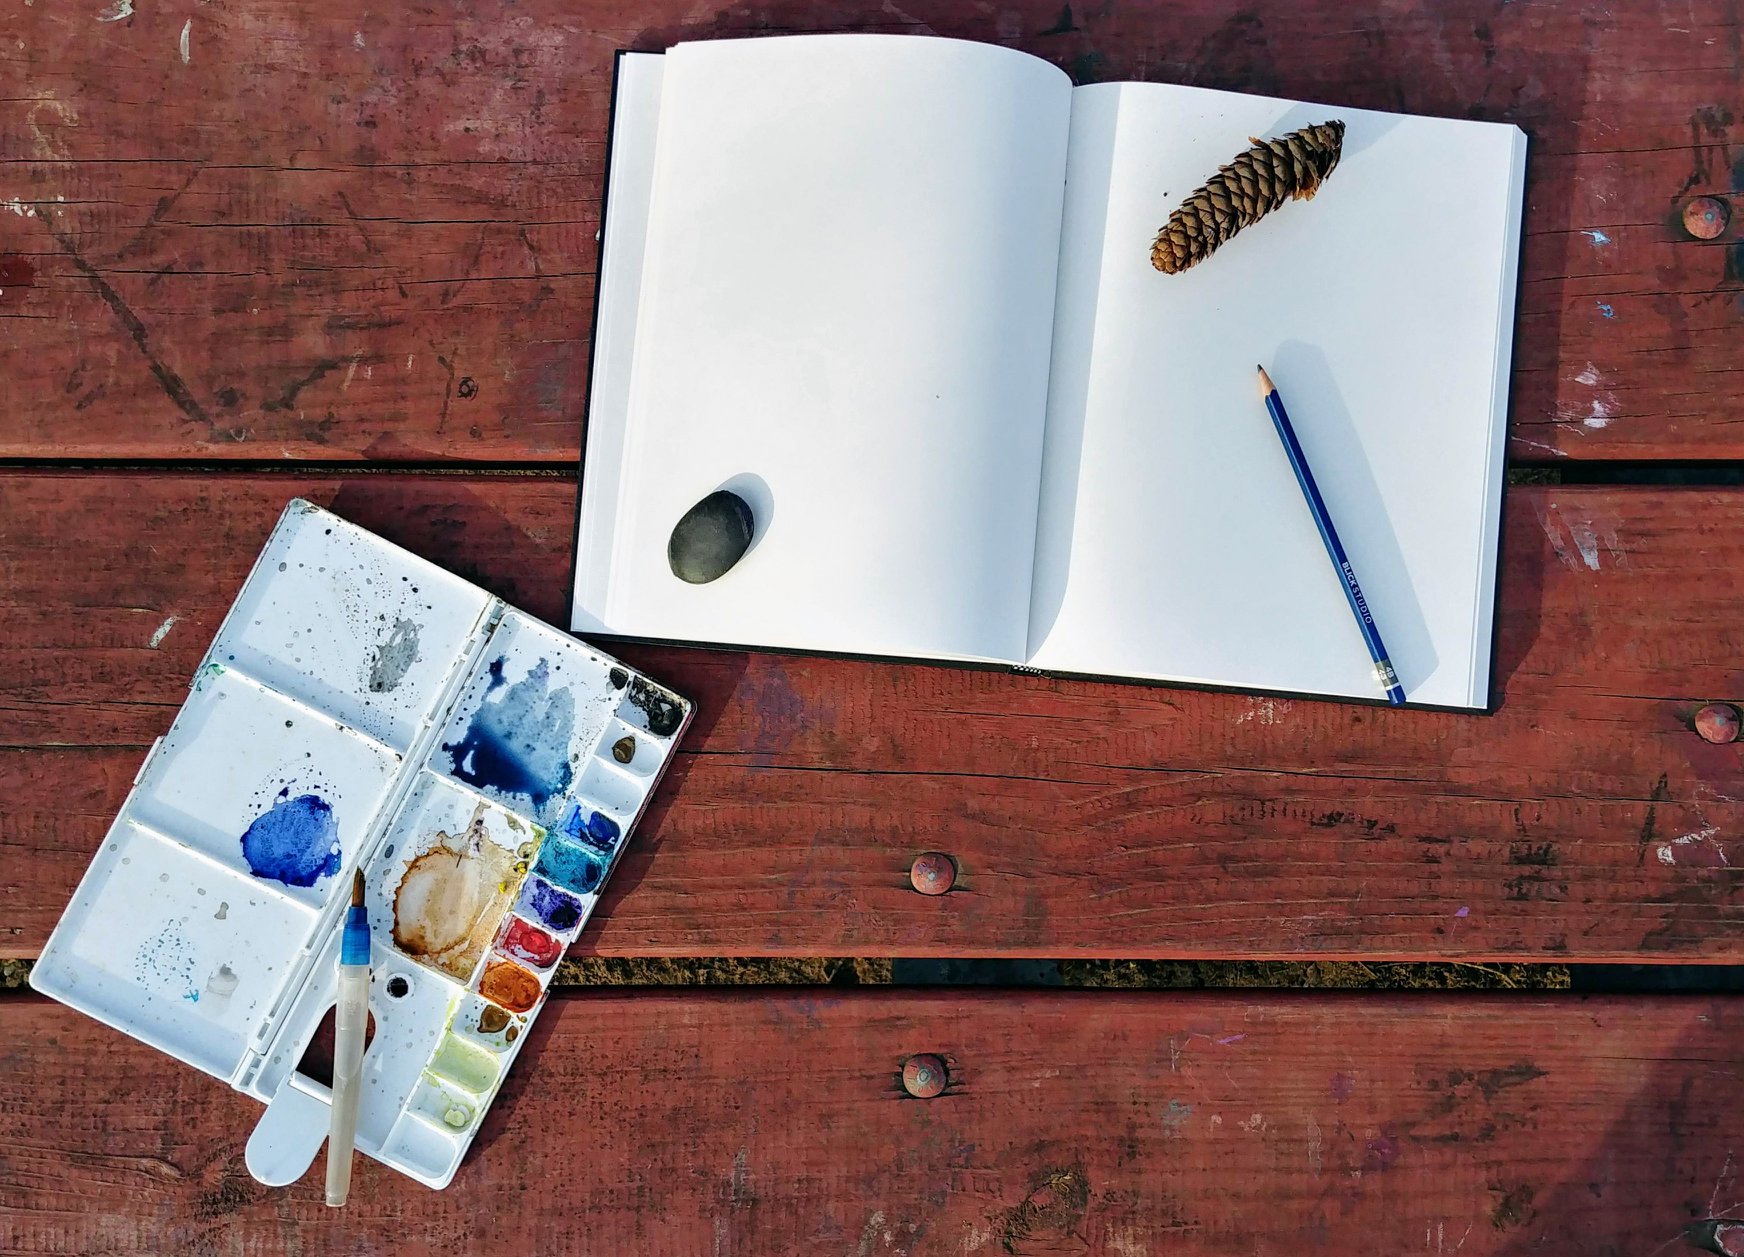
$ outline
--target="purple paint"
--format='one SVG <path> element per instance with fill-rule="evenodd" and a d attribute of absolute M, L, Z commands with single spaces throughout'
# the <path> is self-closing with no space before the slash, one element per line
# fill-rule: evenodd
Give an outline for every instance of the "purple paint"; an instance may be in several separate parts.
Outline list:
<path fill-rule="evenodd" d="M 1216 1039 L 1217 1044 L 1224 1046 L 1228 1046 L 1239 1042 L 1245 1039 L 1245 1033 L 1238 1033 Z"/>
<path fill-rule="evenodd" d="M 1354 1075 L 1345 1071 L 1334 1072 L 1331 1078 L 1330 1089 L 1335 1100 L 1341 1102 L 1347 1099 L 1354 1093 L 1356 1086 L 1356 1079 Z"/>
<path fill-rule="evenodd" d="M 1461 906 L 1455 913 L 1456 918 L 1465 918 L 1469 916 L 1470 910 L 1468 906 Z"/>
<path fill-rule="evenodd" d="M 524 884 L 515 907 L 517 913 L 539 922 L 556 933 L 566 933 L 576 927 L 581 920 L 582 906 L 579 900 L 536 877 L 529 877 Z"/>

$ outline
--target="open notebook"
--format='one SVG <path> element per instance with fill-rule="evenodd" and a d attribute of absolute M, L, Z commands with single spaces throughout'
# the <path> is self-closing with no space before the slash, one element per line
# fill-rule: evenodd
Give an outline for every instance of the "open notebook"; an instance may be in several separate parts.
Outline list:
<path fill-rule="evenodd" d="M 1159 84 L 1073 85 L 1050 63 L 994 45 L 902 36 L 846 35 L 691 44 L 619 57 L 572 616 L 581 633 L 1008 665 L 1042 671 L 1380 699 L 1369 656 L 1254 384 L 1256 362 L 1275 378 L 1411 701 L 1465 708 L 1486 706 L 1526 137 L 1514 126 L 1403 116 Z M 1250 141 L 1332 118 L 1346 122 L 1343 160 L 1312 202 L 1287 204 L 1181 275 L 1154 271 L 1149 244 L 1171 210 Z M 758 516 L 752 550 L 721 580 L 690 586 L 671 574 L 665 551 L 675 521 L 719 487 L 737 490 Z"/>

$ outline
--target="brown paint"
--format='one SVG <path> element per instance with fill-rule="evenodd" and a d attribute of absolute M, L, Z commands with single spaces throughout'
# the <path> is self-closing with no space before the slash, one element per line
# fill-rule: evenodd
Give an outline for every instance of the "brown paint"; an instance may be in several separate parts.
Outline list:
<path fill-rule="evenodd" d="M 515 874 L 516 855 L 491 841 L 484 820 L 486 805 L 478 804 L 467 829 L 455 835 L 438 829 L 430 839 L 428 849 L 410 861 L 394 894 L 392 939 L 405 955 L 462 981 L 469 979 L 507 911 L 520 878 Z"/>
<path fill-rule="evenodd" d="M 541 992 L 540 980 L 529 971 L 514 963 L 504 960 L 492 960 L 487 964 L 479 983 L 478 994 L 512 1012 L 523 1013 L 533 1008 L 538 1002 Z"/>

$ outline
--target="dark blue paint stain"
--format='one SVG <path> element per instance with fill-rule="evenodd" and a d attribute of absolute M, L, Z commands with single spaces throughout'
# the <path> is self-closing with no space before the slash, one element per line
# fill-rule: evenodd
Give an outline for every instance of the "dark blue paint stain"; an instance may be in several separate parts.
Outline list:
<path fill-rule="evenodd" d="M 554 835 L 548 835 L 540 847 L 536 863 L 532 872 L 566 890 L 586 895 L 596 890 L 604 879 L 605 868 L 588 849 L 570 843 Z"/>
<path fill-rule="evenodd" d="M 575 928 L 581 918 L 581 904 L 577 899 L 536 877 L 529 877 L 525 882 L 515 907 L 516 912 L 537 922 L 558 933 L 565 933 Z"/>
<path fill-rule="evenodd" d="M 257 877 L 279 881 L 289 886 L 312 887 L 318 879 L 338 873 L 341 861 L 337 822 L 330 804 L 314 793 L 290 797 L 288 788 L 280 791 L 277 802 L 251 824 L 241 839 L 242 851 L 252 873 Z"/>
<path fill-rule="evenodd" d="M 521 681 L 505 686 L 503 657 L 491 662 L 484 696 L 459 743 L 444 743 L 442 749 L 450 755 L 453 776 L 471 785 L 503 795 L 525 795 L 538 810 L 567 790 L 574 776 L 569 756 L 575 717 L 573 696 L 567 686 L 548 691 L 551 668 L 542 657 Z M 492 702 L 489 697 L 500 689 L 503 693 Z"/>
<path fill-rule="evenodd" d="M 572 802 L 569 806 L 557 828 L 559 832 L 575 841 L 592 847 L 604 853 L 610 853 L 621 836 L 620 828 L 611 818 L 597 811 L 584 811 L 579 803 Z"/>

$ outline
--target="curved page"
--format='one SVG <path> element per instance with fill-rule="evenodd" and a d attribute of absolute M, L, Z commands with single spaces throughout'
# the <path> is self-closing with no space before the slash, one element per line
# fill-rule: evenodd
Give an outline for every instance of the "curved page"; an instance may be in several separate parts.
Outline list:
<path fill-rule="evenodd" d="M 858 653 L 1020 659 L 1024 653 L 1070 99 L 1067 77 L 1047 63 L 997 47 L 952 41 L 874 36 L 824 36 L 681 45 L 665 57 L 627 414 L 594 413 L 589 426 L 623 425 L 605 605 L 576 604 L 576 626 L 616 634 Z M 721 486 L 738 490 L 758 515 L 752 550 L 721 580 L 690 586 L 670 573 L 666 549 L 673 525 L 692 505 Z M 581 537 L 582 569 L 594 563 L 601 536 Z"/>
<path fill-rule="evenodd" d="M 1030 663 L 1041 669 L 1380 699 L 1371 660 L 1258 391 L 1255 363 L 1264 363 L 1276 384 L 1411 701 L 1472 708 L 1485 702 L 1525 136 L 1513 126 L 1393 115 L 1152 83 L 1082 87 L 1076 91 L 1051 407 L 1036 565 Z M 1311 202 L 1286 204 L 1180 275 L 1159 275 L 1149 263 L 1150 242 L 1170 210 L 1256 136 L 1274 136 L 1330 117 L 1347 122 L 1343 160 Z"/>

